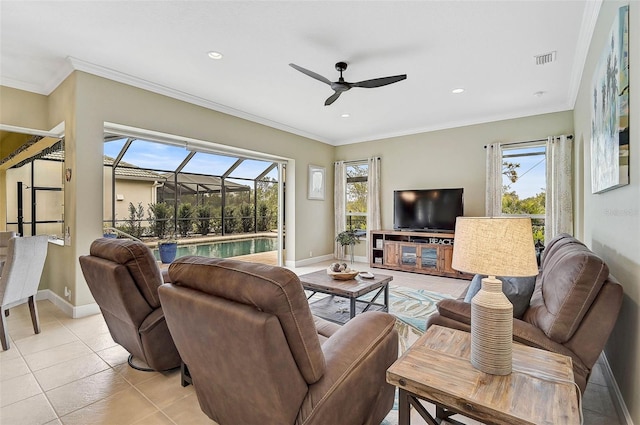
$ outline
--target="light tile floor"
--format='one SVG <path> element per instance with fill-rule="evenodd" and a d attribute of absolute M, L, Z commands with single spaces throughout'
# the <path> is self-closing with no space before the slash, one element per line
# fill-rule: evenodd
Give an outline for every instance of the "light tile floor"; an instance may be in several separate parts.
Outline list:
<path fill-rule="evenodd" d="M 38 301 L 42 333 L 34 335 L 27 306 L 23 305 L 12 309 L 7 319 L 11 348 L 0 353 L 0 425 L 70 424 L 148 425 L 163 424 L 183 425 L 215 424 L 200 410 L 193 386 L 183 388 L 179 381 L 179 371 L 164 373 L 136 371 L 127 365 L 128 353 L 113 341 L 100 314 L 78 319 L 69 318 L 48 301 Z M 620 424 L 602 370 L 602 365 L 597 364 L 583 400 L 585 424 Z M 374 269 L 370 271 L 394 275 L 394 284 L 459 295 L 469 283 L 465 281 Z M 324 267 L 324 263 L 296 269 L 296 273 L 306 273 Z M 413 424 L 421 425 L 425 422 L 414 413 Z M 355 269 L 368 270 L 365 264 L 356 264 Z M 465 423 L 472 424 L 476 422 L 461 418 Z"/>

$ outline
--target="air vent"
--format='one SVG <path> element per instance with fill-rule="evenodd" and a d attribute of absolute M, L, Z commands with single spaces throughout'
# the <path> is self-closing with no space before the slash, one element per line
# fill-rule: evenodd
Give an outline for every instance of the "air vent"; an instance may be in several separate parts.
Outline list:
<path fill-rule="evenodd" d="M 534 56 L 536 64 L 537 65 L 544 65 L 548 63 L 554 62 L 556 58 L 556 51 L 555 51 L 547 53 Z"/>

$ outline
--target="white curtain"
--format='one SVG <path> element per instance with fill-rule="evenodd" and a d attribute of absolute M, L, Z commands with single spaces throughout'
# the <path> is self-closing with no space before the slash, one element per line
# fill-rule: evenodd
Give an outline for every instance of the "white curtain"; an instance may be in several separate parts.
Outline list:
<path fill-rule="evenodd" d="M 336 237 L 340 233 L 346 230 L 346 167 L 344 161 L 337 161 L 335 164 L 334 191 L 335 224 L 335 233 Z M 335 259 L 340 259 L 344 258 L 344 248 L 339 243 L 334 242 L 335 246 L 334 255 Z"/>
<path fill-rule="evenodd" d="M 549 242 L 552 238 L 561 233 L 573 234 L 572 188 L 572 140 L 563 134 L 558 137 L 549 137 L 546 146 L 546 178 L 545 219 L 545 241 Z"/>
<path fill-rule="evenodd" d="M 380 196 L 380 158 L 376 157 L 368 158 L 368 172 L 367 205 L 367 229 L 368 231 L 381 229 Z"/>
<path fill-rule="evenodd" d="M 502 211 L 502 148 L 500 143 L 495 143 L 486 146 L 486 181 L 485 204 L 485 216 L 492 217 L 500 216 Z"/>
<path fill-rule="evenodd" d="M 373 157 L 368 159 L 368 173 L 367 204 L 367 229 L 368 231 L 381 229 L 380 196 L 380 163 L 381 161 L 379 157 Z M 370 254 L 370 250 L 366 249 L 368 258 Z"/>

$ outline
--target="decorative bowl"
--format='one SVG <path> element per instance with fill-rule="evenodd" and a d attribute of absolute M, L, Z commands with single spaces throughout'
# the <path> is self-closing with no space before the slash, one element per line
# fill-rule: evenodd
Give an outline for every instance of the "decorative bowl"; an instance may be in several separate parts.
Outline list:
<path fill-rule="evenodd" d="M 349 280 L 353 279 L 358 275 L 359 271 L 348 269 L 344 271 L 340 272 L 335 272 L 329 269 L 327 269 L 327 273 L 332 279 L 339 280 Z"/>

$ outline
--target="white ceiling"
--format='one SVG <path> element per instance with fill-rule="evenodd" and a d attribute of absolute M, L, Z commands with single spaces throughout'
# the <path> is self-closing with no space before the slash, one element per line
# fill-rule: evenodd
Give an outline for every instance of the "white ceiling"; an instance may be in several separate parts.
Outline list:
<path fill-rule="evenodd" d="M 336 145 L 498 120 L 573 109 L 580 78 L 601 1 L 178 1 L 0 1 L 0 84 L 47 95 L 75 69 L 95 74 Z M 338 76 L 333 64 L 345 60 L 349 66 L 343 76 L 350 82 L 407 73 L 407 80 L 375 89 L 353 88 L 328 107 L 323 101 L 333 93 L 330 87 L 287 66 L 291 62 L 336 81 Z M 557 51 L 556 62 L 536 66 L 534 55 Z M 224 59 L 215 61 L 206 56 L 211 49 L 224 53 Z M 467 90 L 454 96 L 450 90 L 461 87 Z"/>

